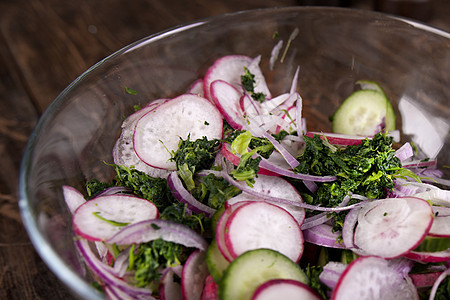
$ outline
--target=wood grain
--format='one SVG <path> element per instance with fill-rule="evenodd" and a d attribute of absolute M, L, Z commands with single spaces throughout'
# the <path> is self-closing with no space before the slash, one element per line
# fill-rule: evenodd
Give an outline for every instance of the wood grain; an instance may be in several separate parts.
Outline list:
<path fill-rule="evenodd" d="M 243 10 L 267 7 L 296 5 L 299 1 L 293 0 L 194 0 L 190 1 L 176 0 L 111 0 L 107 1 L 95 0 L 61 1 L 55 0 L 0 0 L 0 267 L 0 299 L 72 299 L 71 294 L 58 280 L 38 256 L 31 243 L 23 226 L 17 205 L 17 190 L 20 161 L 28 138 L 39 117 L 53 99 L 71 82 L 88 68 L 103 58 L 126 45 L 147 36 L 183 23 L 220 14 Z M 433 0 L 434 15 L 428 23 L 450 31 L 450 0 Z M 371 0 L 352 0 L 352 6 L 365 9 L 371 9 Z"/>

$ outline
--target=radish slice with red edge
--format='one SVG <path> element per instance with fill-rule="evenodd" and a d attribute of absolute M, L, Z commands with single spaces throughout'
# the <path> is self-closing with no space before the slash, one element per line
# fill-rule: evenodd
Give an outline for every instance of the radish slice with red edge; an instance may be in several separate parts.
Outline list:
<path fill-rule="evenodd" d="M 248 67 L 253 60 L 253 59 L 247 56 L 241 55 L 228 55 L 217 59 L 209 68 L 206 73 L 203 80 L 204 94 L 206 98 L 212 101 L 210 90 L 211 84 L 214 81 L 218 80 L 222 80 L 227 82 L 233 86 L 238 89 L 243 93 L 243 90 L 241 86 L 241 76 L 244 72 L 244 67 Z"/>
<path fill-rule="evenodd" d="M 219 110 L 224 118 L 229 124 L 233 128 L 238 130 L 242 129 L 242 128 L 245 123 L 244 117 L 243 116 L 244 114 L 240 106 L 240 101 L 242 94 L 234 87 L 230 84 L 221 80 L 217 80 L 213 82 L 212 81 L 210 90 L 213 102 Z"/>
<path fill-rule="evenodd" d="M 303 250 L 303 235 L 299 225 L 293 217 L 285 210 L 275 205 L 264 202 L 248 202 L 234 210 L 226 222 L 224 236 L 225 240 L 225 244 L 231 255 L 234 258 L 249 250 L 264 248 L 275 250 L 287 256 L 293 261 L 298 262 L 302 256 Z"/>
<path fill-rule="evenodd" d="M 86 202 L 86 201 L 83 195 L 76 189 L 70 186 L 66 185 L 65 184 L 62 188 L 64 199 L 69 210 L 72 214 L 75 212 L 77 208 Z"/>
<path fill-rule="evenodd" d="M 217 223 L 216 228 L 215 236 L 218 249 L 222 254 L 225 259 L 230 262 L 234 259 L 226 245 L 225 240 L 225 227 L 228 220 L 228 219 L 236 209 L 245 204 L 249 202 L 238 202 L 232 205 L 225 202 L 226 208 L 220 217 Z"/>
<path fill-rule="evenodd" d="M 120 194 L 112 195 L 100 196 L 86 202 L 77 209 L 73 216 L 73 227 L 76 234 L 89 240 L 94 241 L 106 241 L 117 233 L 125 226 L 145 220 L 157 218 L 159 214 L 155 205 L 149 201 L 138 197 Z"/>
<path fill-rule="evenodd" d="M 263 175 L 256 177 L 252 189 L 257 192 L 277 197 L 283 198 L 292 201 L 301 203 L 303 201 L 300 195 L 294 186 L 283 178 L 279 177 Z M 305 218 L 305 209 L 291 205 L 275 204 L 286 210 L 295 218 L 299 225 L 301 225 Z M 227 203 L 231 205 L 232 204 L 243 201 L 264 201 L 253 194 L 251 194 L 244 192 L 228 200 Z"/>
<path fill-rule="evenodd" d="M 433 263 L 446 262 L 450 261 L 450 249 L 448 249 L 448 250 L 436 252 L 425 252 L 411 251 L 405 255 L 407 258 L 424 263 Z"/>
<path fill-rule="evenodd" d="M 374 255 L 386 258 L 393 258 L 401 256 L 409 252 L 417 247 L 427 234 L 432 224 L 433 218 L 433 214 L 430 206 L 428 202 L 422 199 L 412 197 L 404 198 L 389 198 L 365 203 L 358 215 L 358 223 L 355 230 L 354 237 L 354 245 L 371 255 Z"/>
<path fill-rule="evenodd" d="M 191 253 L 184 265 L 181 279 L 181 283 L 183 299 L 188 300 L 197 300 L 201 298 L 202 293 L 206 277 L 209 275 L 207 265 L 205 260 L 206 256 L 206 252 L 204 251 L 197 250 Z"/>
<path fill-rule="evenodd" d="M 257 288 L 252 297 L 251 300 L 271 300 L 275 299 L 292 300 L 296 300 L 300 299 L 305 300 L 319 300 L 323 299 L 317 294 L 317 292 L 307 285 L 301 282 L 290 279 L 274 279 L 266 282 L 262 284 Z"/>
<path fill-rule="evenodd" d="M 155 219 L 153 220 L 147 220 L 127 226 L 123 228 L 108 240 L 106 242 L 110 244 L 125 245 L 136 244 L 143 243 L 158 239 L 162 239 L 169 242 L 172 242 L 186 246 L 196 248 L 202 250 L 207 250 L 208 244 L 202 236 L 195 231 L 184 225 L 167 220 L 159 219 Z"/>
<path fill-rule="evenodd" d="M 204 79 L 199 79 L 195 81 L 194 81 L 188 89 L 186 93 L 195 94 L 199 96 L 204 97 L 203 80 Z"/>
<path fill-rule="evenodd" d="M 396 300 L 403 300 L 419 299 L 417 291 L 410 280 L 405 279 L 403 275 L 390 267 L 388 261 L 382 258 L 369 256 L 358 258 L 349 264 L 341 276 L 331 296 L 332 300 L 356 299 L 360 300 L 371 299 Z"/>
<path fill-rule="evenodd" d="M 169 188 L 176 199 L 177 199 L 181 202 L 186 204 L 189 209 L 193 212 L 198 213 L 204 213 L 209 219 L 216 211 L 216 210 L 202 203 L 193 197 L 191 193 L 190 193 L 184 188 L 183 184 L 178 175 L 177 171 L 173 171 L 168 177 L 167 180 Z"/>
<path fill-rule="evenodd" d="M 126 118 L 122 124 L 122 131 L 113 148 L 113 159 L 115 164 L 129 167 L 133 166 L 137 170 L 141 171 L 153 177 L 167 178 L 168 172 L 165 170 L 154 168 L 142 161 L 137 155 L 133 146 L 133 137 L 136 124 L 141 117 L 147 113 L 153 110 L 160 105 L 169 100 L 170 99 L 158 99 L 151 102 L 146 106 Z"/>
<path fill-rule="evenodd" d="M 140 118 L 136 125 L 133 141 L 134 149 L 141 160 L 153 167 L 171 170 L 176 170 L 176 163 L 170 160 L 172 151 L 177 151 L 180 138 L 186 140 L 189 134 L 191 140 L 195 140 L 206 136 L 209 140 L 214 139 L 218 139 L 222 137 L 222 116 L 215 106 L 210 102 L 204 98 L 191 94 L 184 94 L 162 104 L 155 109 L 149 112 Z"/>
<path fill-rule="evenodd" d="M 433 212 L 435 217 L 434 218 L 433 223 L 428 234 L 429 235 L 439 237 L 445 237 L 450 238 L 450 208 L 446 207 L 432 206 Z"/>

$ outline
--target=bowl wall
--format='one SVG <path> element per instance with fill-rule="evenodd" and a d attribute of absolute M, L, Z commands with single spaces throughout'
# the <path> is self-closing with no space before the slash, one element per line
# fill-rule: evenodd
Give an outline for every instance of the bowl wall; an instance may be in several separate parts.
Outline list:
<path fill-rule="evenodd" d="M 450 121 L 450 35 L 441 31 L 411 22 L 368 11 L 318 7 L 312 8 L 289 8 L 261 10 L 231 14 L 197 22 L 146 38 L 123 49 L 95 65 L 75 81 L 57 97 L 44 114 L 30 139 L 22 165 L 20 184 L 20 205 L 25 225 L 38 252 L 56 275 L 82 298 L 94 299 L 102 296 L 88 285 L 91 279 L 78 257 L 74 247 L 70 213 L 65 206 L 61 189 L 61 185 L 70 185 L 82 190 L 84 181 L 92 179 L 107 180 L 112 177 L 112 170 L 103 162 L 112 162 L 112 149 L 124 118 L 133 112 L 134 105 L 143 105 L 154 99 L 172 97 L 187 90 L 191 83 L 202 76 L 209 65 L 218 57 L 229 54 L 243 54 L 253 57 L 262 55 L 261 66 L 274 95 L 288 91 L 296 68 L 300 65 L 299 90 L 304 102 L 303 106 L 308 128 L 317 131 L 331 131 L 331 126 L 328 118 L 343 100 L 354 90 L 356 81 L 361 79 L 377 81 L 383 88 L 392 101 L 397 114 L 397 127 L 402 130 L 402 142 L 413 141 L 421 150 L 421 155 L 438 157 L 440 165 L 450 165 L 449 135 Z M 299 30 L 290 44 L 283 62 L 277 61 L 273 70 L 269 70 L 269 58 L 274 45 L 282 38 L 285 44 L 293 32 Z M 125 86 L 135 90 L 137 95 L 126 94 Z"/>

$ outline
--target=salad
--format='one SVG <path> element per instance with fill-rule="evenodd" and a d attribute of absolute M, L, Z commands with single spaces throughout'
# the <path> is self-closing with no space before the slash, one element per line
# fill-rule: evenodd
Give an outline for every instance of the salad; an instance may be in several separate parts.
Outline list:
<path fill-rule="evenodd" d="M 417 160 L 409 142 L 399 146 L 399 133 L 395 129 L 395 113 L 383 89 L 375 82 L 359 80 L 357 90 L 346 99 L 332 117 L 332 133 L 311 131 L 306 125 L 307 119 L 302 114 L 303 101 L 297 88 L 298 68 L 292 81 L 290 90 L 280 95 L 272 95 L 259 66 L 261 57 L 252 58 L 242 55 L 229 55 L 217 59 L 200 80 L 194 82 L 186 93 L 171 99 L 156 99 L 123 120 L 121 134 L 112 150 L 114 161 L 108 163 L 117 173 L 109 183 L 92 179 L 86 183 L 86 192 L 63 185 L 64 198 L 72 214 L 76 246 L 86 265 L 97 280 L 95 285 L 111 299 L 446 299 L 450 296 L 450 205 L 449 180 L 443 179 L 434 159 Z"/>

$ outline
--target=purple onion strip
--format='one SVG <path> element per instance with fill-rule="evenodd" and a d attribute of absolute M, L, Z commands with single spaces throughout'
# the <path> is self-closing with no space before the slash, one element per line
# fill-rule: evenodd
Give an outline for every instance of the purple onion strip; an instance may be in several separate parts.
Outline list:
<path fill-rule="evenodd" d="M 167 179 L 169 187 L 175 197 L 181 202 L 186 204 L 188 209 L 189 209 L 193 212 L 198 213 L 204 213 L 209 218 L 214 214 L 216 210 L 202 203 L 193 197 L 191 193 L 185 189 L 180 178 L 179 178 L 178 174 L 175 170 L 174 172 L 170 173 Z"/>
<path fill-rule="evenodd" d="M 121 245 L 138 244 L 147 242 L 161 238 L 166 241 L 172 242 L 189 247 L 197 248 L 201 250 L 206 250 L 208 244 L 204 238 L 195 231 L 184 225 L 167 220 L 159 219 L 154 219 L 152 220 L 146 220 L 126 226 L 107 241 L 107 243 Z"/>

